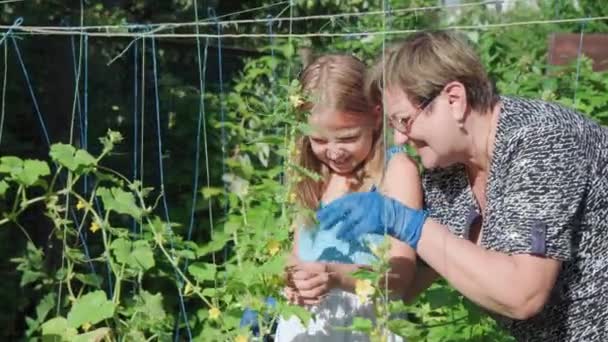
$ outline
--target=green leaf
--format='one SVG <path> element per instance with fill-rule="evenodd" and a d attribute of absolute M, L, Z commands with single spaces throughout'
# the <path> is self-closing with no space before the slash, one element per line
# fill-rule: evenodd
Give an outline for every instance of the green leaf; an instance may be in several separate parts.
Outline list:
<path fill-rule="evenodd" d="M 374 283 L 380 278 L 381 274 L 379 274 L 370 270 L 364 269 L 359 269 L 357 270 L 351 274 L 353 278 L 364 280 L 369 280 L 373 282 L 371 283 Z"/>
<path fill-rule="evenodd" d="M 128 240 L 122 238 L 118 238 L 111 243 L 110 247 L 113 251 L 117 261 L 122 264 L 128 263 L 129 258 L 131 251 L 131 242 Z"/>
<path fill-rule="evenodd" d="M 273 258 L 262 265 L 259 269 L 259 274 L 263 274 L 267 276 L 272 275 L 280 275 L 284 273 L 285 267 L 285 261 L 283 257 L 278 256 Z"/>
<path fill-rule="evenodd" d="M 163 297 L 161 293 L 154 295 L 142 289 L 140 296 L 143 301 L 146 315 L 155 320 L 162 320 L 166 318 L 166 313 L 163 306 Z"/>
<path fill-rule="evenodd" d="M 0 173 L 8 173 L 12 174 L 21 170 L 23 165 L 23 161 L 20 158 L 12 156 L 6 156 L 0 158 Z"/>
<path fill-rule="evenodd" d="M 25 160 L 23 166 L 23 170 L 17 177 L 18 181 L 26 186 L 30 186 L 37 182 L 41 176 L 46 176 L 50 174 L 50 170 L 48 166 L 45 162 L 37 160 Z"/>
<path fill-rule="evenodd" d="M 40 302 L 36 308 L 36 315 L 37 315 L 36 319 L 41 322 L 44 321 L 49 312 L 50 312 L 55 305 L 55 301 L 56 297 L 55 293 L 48 293 Z"/>
<path fill-rule="evenodd" d="M 155 262 L 153 252 L 148 242 L 144 240 L 139 240 L 132 242 L 123 238 L 118 238 L 112 242 L 110 247 L 113 251 L 117 261 L 122 264 L 126 264 L 134 269 L 145 271 L 155 266 Z"/>
<path fill-rule="evenodd" d="M 153 252 L 148 242 L 144 240 L 138 240 L 133 243 L 133 249 L 131 253 L 130 264 L 132 267 L 136 267 L 141 269 L 145 271 L 155 266 L 155 262 Z"/>
<path fill-rule="evenodd" d="M 207 244 L 197 249 L 196 253 L 199 257 L 207 255 L 207 254 L 219 251 L 223 249 L 227 242 L 231 240 L 231 237 L 227 234 L 222 232 L 218 232 L 213 234 L 213 240 Z"/>
<path fill-rule="evenodd" d="M 82 166 L 92 166 L 96 164 L 96 159 L 86 151 L 84 150 L 77 150 L 74 157 L 74 161 L 77 165 Z"/>
<path fill-rule="evenodd" d="M 214 297 L 217 295 L 218 291 L 216 288 L 206 288 L 202 290 L 202 295 L 206 297 Z"/>
<path fill-rule="evenodd" d="M 406 320 L 400 319 L 393 319 L 388 322 L 388 327 L 390 331 L 400 336 L 409 337 L 415 336 L 420 328 L 413 323 Z"/>
<path fill-rule="evenodd" d="M 312 313 L 305 308 L 297 305 L 293 305 L 278 303 L 277 307 L 279 312 L 281 316 L 288 320 L 293 316 L 295 316 L 301 321 L 304 326 L 308 325 L 310 320 L 312 317 Z"/>
<path fill-rule="evenodd" d="M 429 289 L 424 293 L 431 307 L 431 309 L 435 309 L 439 308 L 452 306 L 458 303 L 458 295 L 451 290 L 446 287 L 438 287 Z"/>
<path fill-rule="evenodd" d="M 76 166 L 74 159 L 75 148 L 73 146 L 66 144 L 58 143 L 52 145 L 50 151 L 50 155 L 52 159 L 61 165 L 71 170 L 75 170 Z"/>
<path fill-rule="evenodd" d="M 99 275 L 93 274 L 81 274 L 79 273 L 75 275 L 76 279 L 80 280 L 82 283 L 88 285 L 99 288 L 100 287 L 102 283 L 102 279 Z"/>
<path fill-rule="evenodd" d="M 188 269 L 189 273 L 198 281 L 201 282 L 209 280 L 214 280 L 216 275 L 217 271 L 216 265 L 207 263 L 196 263 L 189 266 Z"/>
<path fill-rule="evenodd" d="M 78 299 L 72 306 L 67 318 L 70 327 L 77 328 L 86 323 L 95 324 L 105 319 L 111 318 L 114 314 L 115 304 L 107 299 L 105 292 L 100 290 L 88 293 Z"/>
<path fill-rule="evenodd" d="M 129 215 L 139 220 L 143 214 L 143 210 L 136 205 L 134 197 L 132 193 L 124 191 L 123 189 L 114 187 L 110 189 L 102 187 L 97 188 L 97 196 L 101 197 L 106 210 L 112 210 L 118 213 Z"/>
<path fill-rule="evenodd" d="M 366 333 L 370 333 L 371 332 L 373 328 L 373 324 L 371 320 L 359 317 L 354 317 L 351 327 L 353 330 L 362 332 Z"/>
<path fill-rule="evenodd" d="M 53 160 L 73 172 L 80 171 L 96 165 L 96 160 L 87 152 L 83 150 L 77 150 L 72 146 L 68 144 L 57 143 L 51 146 L 50 155 Z"/>
<path fill-rule="evenodd" d="M 205 187 L 201 189 L 201 192 L 205 198 L 210 198 L 223 194 L 224 190 L 224 189 L 216 187 Z"/>
<path fill-rule="evenodd" d="M 40 177 L 50 175 L 50 170 L 46 162 L 38 160 L 27 160 L 23 161 L 18 158 L 10 156 L 0 158 L 0 173 L 10 173 L 13 178 L 18 182 L 26 186 L 32 186 L 38 181 Z M 0 195 L 4 193 L 0 190 Z"/>
<path fill-rule="evenodd" d="M 0 182 L 0 198 L 4 197 L 5 194 L 9 187 L 9 184 L 3 180 L 1 181 Z"/>
<path fill-rule="evenodd" d="M 89 332 L 79 335 L 75 336 L 72 341 L 75 342 L 83 342 L 100 341 L 104 341 L 106 337 L 110 337 L 111 335 L 111 330 L 106 327 L 102 327 L 104 328 L 99 328 Z"/>
<path fill-rule="evenodd" d="M 73 327 L 69 326 L 68 321 L 63 317 L 57 317 L 45 322 L 42 326 L 42 341 L 57 342 L 71 341 L 77 335 L 77 331 Z"/>

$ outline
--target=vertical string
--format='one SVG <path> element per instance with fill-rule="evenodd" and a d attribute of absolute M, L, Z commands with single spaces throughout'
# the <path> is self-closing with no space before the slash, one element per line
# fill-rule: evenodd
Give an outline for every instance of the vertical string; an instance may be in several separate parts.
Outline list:
<path fill-rule="evenodd" d="M 222 174 L 225 174 L 226 168 L 225 162 L 226 156 L 226 133 L 224 124 L 225 122 L 225 103 L 223 79 L 222 37 L 221 37 L 222 29 L 214 9 L 211 6 L 208 10 L 208 15 L 216 24 L 217 35 L 218 67 L 219 94 L 220 100 L 220 111 L 221 133 L 222 170 Z M 224 206 L 224 215 L 226 215 L 228 206 L 227 201 L 227 193 L 225 185 L 224 187 L 224 195 L 226 200 Z M 225 259 L 227 256 L 227 250 L 225 250 Z"/>
<path fill-rule="evenodd" d="M 382 4 L 383 12 L 387 14 L 383 18 L 383 32 L 386 32 L 390 29 L 391 25 L 391 8 L 390 4 L 388 0 L 383 0 Z M 388 143 L 387 131 L 388 127 L 386 117 L 384 114 L 384 105 L 382 105 L 383 111 L 383 115 L 382 119 L 383 127 L 382 131 L 383 133 L 383 145 L 384 151 L 383 151 L 385 158 L 386 162 L 388 155 L 387 151 Z M 386 33 L 384 33 L 382 37 L 382 50 L 383 58 L 382 62 L 383 72 L 383 85 L 382 98 L 384 104 L 384 88 L 386 71 L 385 68 L 386 35 Z M 386 173 L 386 168 L 387 162 L 383 163 L 382 181 L 384 181 L 384 177 Z M 388 293 L 388 281 L 384 281 L 384 289 L 385 293 Z M 385 240 L 388 235 L 388 228 L 385 224 L 384 230 L 384 234 Z M 388 269 L 385 273 L 385 279 L 388 279 Z M 388 303 L 384 303 L 384 305 L 388 305 Z"/>
<path fill-rule="evenodd" d="M 4 55 L 4 63 L 3 74 L 2 97 L 2 101 L 0 117 L 0 144 L 1 146 L 4 123 L 5 115 L 6 94 L 7 74 L 7 65 L 8 49 L 6 44 L 3 45 Z"/>
<path fill-rule="evenodd" d="M 138 84 L 138 57 L 139 53 L 138 49 L 139 45 L 137 39 L 134 42 L 133 65 L 134 66 L 133 81 L 133 89 L 134 87 L 133 96 L 134 97 L 133 104 L 133 149 L 132 162 L 133 166 L 132 175 L 132 182 L 136 181 L 138 172 L 138 127 L 138 110 L 139 112 L 138 103 L 138 91 L 139 93 Z M 137 234 L 137 230 L 138 226 L 137 222 L 134 217 L 132 220 L 132 232 L 134 235 Z"/>
<path fill-rule="evenodd" d="M 81 107 L 82 104 L 80 100 L 80 92 L 75 92 L 76 109 L 78 113 L 79 123 L 79 135 L 80 147 L 86 150 L 86 145 L 82 142 L 86 141 L 85 114 Z M 85 256 L 87 259 L 91 270 L 94 274 L 96 273 L 94 265 L 91 260 L 87 242 L 87 231 L 85 230 L 79 233 L 83 245 L 83 249 Z M 76 52 L 74 38 L 70 38 L 72 57 L 75 85 L 75 89 L 78 89 L 77 83 L 79 82 L 77 68 Z M 85 196 L 89 193 L 87 183 L 87 174 L 83 178 L 83 193 Z M 75 223 L 79 221 L 75 212 L 71 211 L 71 213 Z M 86 59 L 85 62 L 85 93 L 88 89 L 86 87 L 86 70 L 88 67 Z"/>
<path fill-rule="evenodd" d="M 587 22 L 585 21 L 581 23 L 581 26 L 579 38 L 579 44 L 577 52 L 577 58 L 576 71 L 574 87 L 573 103 L 575 108 L 577 107 L 577 93 L 579 81 L 580 73 L 580 64 L 582 53 L 584 34 L 585 27 Z"/>
<path fill-rule="evenodd" d="M 220 106 L 221 139 L 221 153 L 222 175 L 226 174 L 226 166 L 225 162 L 226 158 L 226 136 L 224 122 L 225 124 L 225 105 L 223 81 L 222 47 L 221 34 L 221 27 L 215 11 L 212 7 L 208 7 L 208 15 L 216 24 L 217 35 L 218 69 L 219 92 Z M 227 216 L 228 206 L 228 195 L 226 185 L 224 182 L 223 186 L 224 204 L 223 209 L 223 213 L 225 217 Z M 228 249 L 223 247 L 223 260 L 228 260 Z M 214 265 L 216 263 L 215 258 L 215 252 L 212 256 Z M 224 284 L 226 280 L 226 275 L 224 278 Z"/>
<path fill-rule="evenodd" d="M 88 78 L 89 74 L 88 57 L 88 43 L 89 37 L 85 33 L 83 43 L 84 67 L 84 91 L 83 116 L 82 138 L 81 145 L 83 149 L 88 151 Z M 89 192 L 88 181 L 88 175 L 85 174 L 83 179 L 85 191 L 85 194 Z"/>
<path fill-rule="evenodd" d="M 143 35 L 141 39 L 142 44 L 141 59 L 141 84 L 140 91 L 141 95 L 140 114 L 140 151 L 139 174 L 139 179 L 142 185 L 144 183 L 144 156 L 145 120 L 145 110 L 146 90 L 145 86 L 146 78 L 145 79 L 146 71 L 146 39 Z M 140 225 L 140 234 L 142 229 Z"/>
<path fill-rule="evenodd" d="M 269 42 L 270 46 L 270 50 L 271 56 L 274 61 L 275 57 L 275 50 L 274 39 L 273 24 L 274 18 L 270 13 L 267 17 L 268 21 L 267 25 L 268 25 Z M 271 75 L 272 79 L 270 80 L 273 85 L 276 80 L 276 71 L 273 67 Z M 273 100 L 276 100 L 276 97 L 274 91 L 273 94 Z"/>
<path fill-rule="evenodd" d="M 83 148 L 82 143 L 84 139 L 84 119 L 82 115 L 82 111 L 80 97 L 80 93 L 76 93 L 76 107 L 78 115 L 79 123 L 79 133 L 81 148 Z M 72 61 L 74 76 L 75 84 L 74 86 L 76 90 L 76 83 L 78 82 L 77 69 L 77 64 L 75 48 L 75 41 L 74 36 L 70 36 L 70 40 L 72 57 Z M 85 190 L 86 192 L 86 187 Z"/>
<path fill-rule="evenodd" d="M 207 185 L 210 186 L 206 129 L 205 103 L 204 98 L 206 82 L 206 68 L 207 60 L 208 38 L 205 39 L 204 60 L 201 55 L 201 46 L 199 34 L 199 25 L 194 26 L 197 34 L 196 40 L 197 52 L 197 63 L 199 75 L 199 103 L 195 147 L 195 154 L 192 196 L 189 225 L 187 233 L 187 241 L 191 241 L 195 217 L 195 211 L 198 194 L 200 154 L 201 127 L 204 127 L 203 136 L 204 134 L 204 143 L 206 162 Z M 211 226 L 211 234 L 213 237 L 213 220 L 211 202 L 209 199 L 209 211 Z M 194 0 L 195 22 L 199 23 L 198 2 Z M 180 333 L 180 329 L 176 329 L 174 339 L 175 342 L 179 341 Z M 183 270 L 186 271 L 188 266 L 188 261 L 186 258 Z M 190 334 L 188 339 L 193 340 Z M 214 286 L 217 288 L 217 284 Z"/>
<path fill-rule="evenodd" d="M 166 223 L 166 228 L 170 237 L 170 245 L 172 256 L 174 256 L 174 251 L 173 232 L 170 225 L 170 218 L 167 199 L 167 195 L 164 184 L 164 171 L 162 151 L 163 151 L 161 130 L 159 93 L 157 65 L 156 48 L 155 37 L 151 38 L 153 73 L 156 121 L 157 131 L 158 162 L 160 181 L 160 187 L 162 195 L 162 201 Z M 178 280 L 176 285 L 179 297 L 179 302 L 182 316 L 188 335 L 191 340 L 191 332 L 185 308 L 184 298 L 181 290 L 180 281 Z M 179 279 L 176 273 L 176 279 Z"/>

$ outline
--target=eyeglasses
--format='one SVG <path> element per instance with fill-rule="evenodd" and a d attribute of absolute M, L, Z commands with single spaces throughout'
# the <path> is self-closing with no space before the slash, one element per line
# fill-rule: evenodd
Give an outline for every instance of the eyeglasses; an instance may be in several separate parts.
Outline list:
<path fill-rule="evenodd" d="M 388 118 L 391 127 L 392 127 L 399 132 L 406 135 L 410 133 L 412 125 L 415 120 L 421 113 L 425 112 L 428 108 L 435 100 L 439 94 L 428 98 L 421 102 L 421 104 L 417 106 L 417 110 L 414 114 L 407 116 L 401 116 L 393 115 Z"/>

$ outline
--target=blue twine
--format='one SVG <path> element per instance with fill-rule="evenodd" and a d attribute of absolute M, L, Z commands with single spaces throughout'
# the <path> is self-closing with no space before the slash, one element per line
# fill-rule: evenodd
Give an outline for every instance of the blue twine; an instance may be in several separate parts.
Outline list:
<path fill-rule="evenodd" d="M 82 145 L 82 141 L 85 139 L 84 126 L 84 121 L 83 112 L 81 108 L 80 93 L 79 91 L 76 95 L 76 108 L 78 112 L 79 122 L 79 132 L 81 144 L 81 149 L 86 147 Z M 75 49 L 74 37 L 71 37 L 71 46 L 73 66 L 75 83 L 75 87 L 77 87 L 79 81 L 77 77 L 78 76 Z M 87 234 L 86 230 L 80 233 L 84 252 L 87 259 L 90 260 L 89 251 L 87 241 Z M 84 175 L 84 181 L 85 181 L 83 190 L 85 195 L 88 193 L 88 189 L 86 181 L 88 175 Z M 89 261 L 92 272 L 96 274 L 93 264 Z M 76 214 L 72 211 L 72 215 L 75 222 L 79 222 L 76 218 Z M 85 61 L 85 71 L 87 66 Z"/>
<path fill-rule="evenodd" d="M 51 145 L 49 136 L 44 119 L 39 108 L 30 78 L 22 58 L 21 53 L 16 40 L 12 35 L 11 39 L 13 43 L 19 63 L 22 69 L 25 80 L 36 112 L 39 122 L 40 123 L 47 146 Z"/>
<path fill-rule="evenodd" d="M 28 72 L 24 62 L 19 48 L 15 38 L 11 35 L 11 39 L 13 43 L 20 66 L 21 66 L 27 86 L 39 120 L 44 137 L 48 147 L 52 146 L 51 145 L 49 136 L 44 119 L 40 110 L 38 104 Z M 94 266 L 89 255 L 88 247 L 84 238 L 81 231 L 79 237 L 83 245 L 84 250 L 89 266 L 91 269 L 92 273 L 96 274 Z M 78 220 L 72 208 L 70 212 L 75 223 L 78 225 Z"/>
<path fill-rule="evenodd" d="M 3 35 L 1 39 L 0 37 L 0 46 L 1 46 L 6 38 L 9 37 L 14 29 L 22 24 L 23 20 L 23 18 L 22 17 L 18 17 L 14 22 Z"/>
<path fill-rule="evenodd" d="M 197 200 L 199 177 L 200 147 L 201 133 L 201 126 L 204 126 L 205 146 L 207 145 L 206 134 L 206 117 L 205 110 L 204 93 L 206 85 L 206 68 L 207 60 L 208 38 L 205 39 L 204 60 L 202 63 L 200 38 L 197 34 L 196 40 L 197 50 L 197 59 L 199 75 L 199 82 L 200 96 L 195 146 L 195 156 L 193 182 L 192 202 L 190 214 L 190 218 L 187 236 L 187 241 L 191 240 L 194 223 L 194 217 Z M 174 342 L 179 341 L 180 333 L 180 329 L 175 329 Z M 187 258 L 184 265 L 183 271 L 186 272 L 189 263 Z M 198 23 L 198 10 L 195 5 L 195 14 L 196 20 Z M 197 25 L 196 30 L 198 35 L 198 27 Z M 193 338 L 189 336 L 191 340 Z"/>
<path fill-rule="evenodd" d="M 208 9 L 208 15 L 216 24 L 218 48 L 218 63 L 219 85 L 220 107 L 221 136 L 222 166 L 222 175 L 226 174 L 226 167 L 225 163 L 226 155 L 226 135 L 224 123 L 225 123 L 225 101 L 224 96 L 223 75 L 221 30 L 221 26 L 215 12 L 214 8 L 210 7 Z M 224 191 L 224 208 L 223 206 L 224 216 L 226 216 L 228 211 L 228 194 L 226 190 L 226 183 L 223 187 Z M 228 256 L 228 251 L 225 247 L 223 250 L 224 256 L 224 260 L 227 260 Z M 224 283 L 226 280 L 225 276 Z"/>
<path fill-rule="evenodd" d="M 151 38 L 152 46 L 153 67 L 155 99 L 155 105 L 157 128 L 157 141 L 159 164 L 160 187 L 162 194 L 162 199 L 165 217 L 167 224 L 167 229 L 172 238 L 169 239 L 170 243 L 171 251 L 174 252 L 173 233 L 170 224 L 170 219 L 167 200 L 167 195 L 164 186 L 164 170 L 162 158 L 162 141 L 161 132 L 159 94 L 157 64 L 155 38 Z M 192 340 L 192 336 L 188 320 L 183 296 L 177 271 L 175 271 L 178 282 L 178 290 L 181 313 L 184 321 L 189 338 Z"/>

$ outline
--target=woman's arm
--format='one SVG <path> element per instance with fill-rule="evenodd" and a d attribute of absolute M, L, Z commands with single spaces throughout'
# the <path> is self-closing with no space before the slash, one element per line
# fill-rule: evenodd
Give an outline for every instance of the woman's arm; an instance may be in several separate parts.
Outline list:
<path fill-rule="evenodd" d="M 485 249 L 467 240 L 458 238 L 450 232 L 448 228 L 429 219 L 425 224 L 418 246 L 418 255 L 440 274 L 461 293 L 481 306 L 506 316 L 517 319 L 526 319 L 532 317 L 542 309 L 554 285 L 561 268 L 561 261 L 527 254 L 509 255 Z"/>

